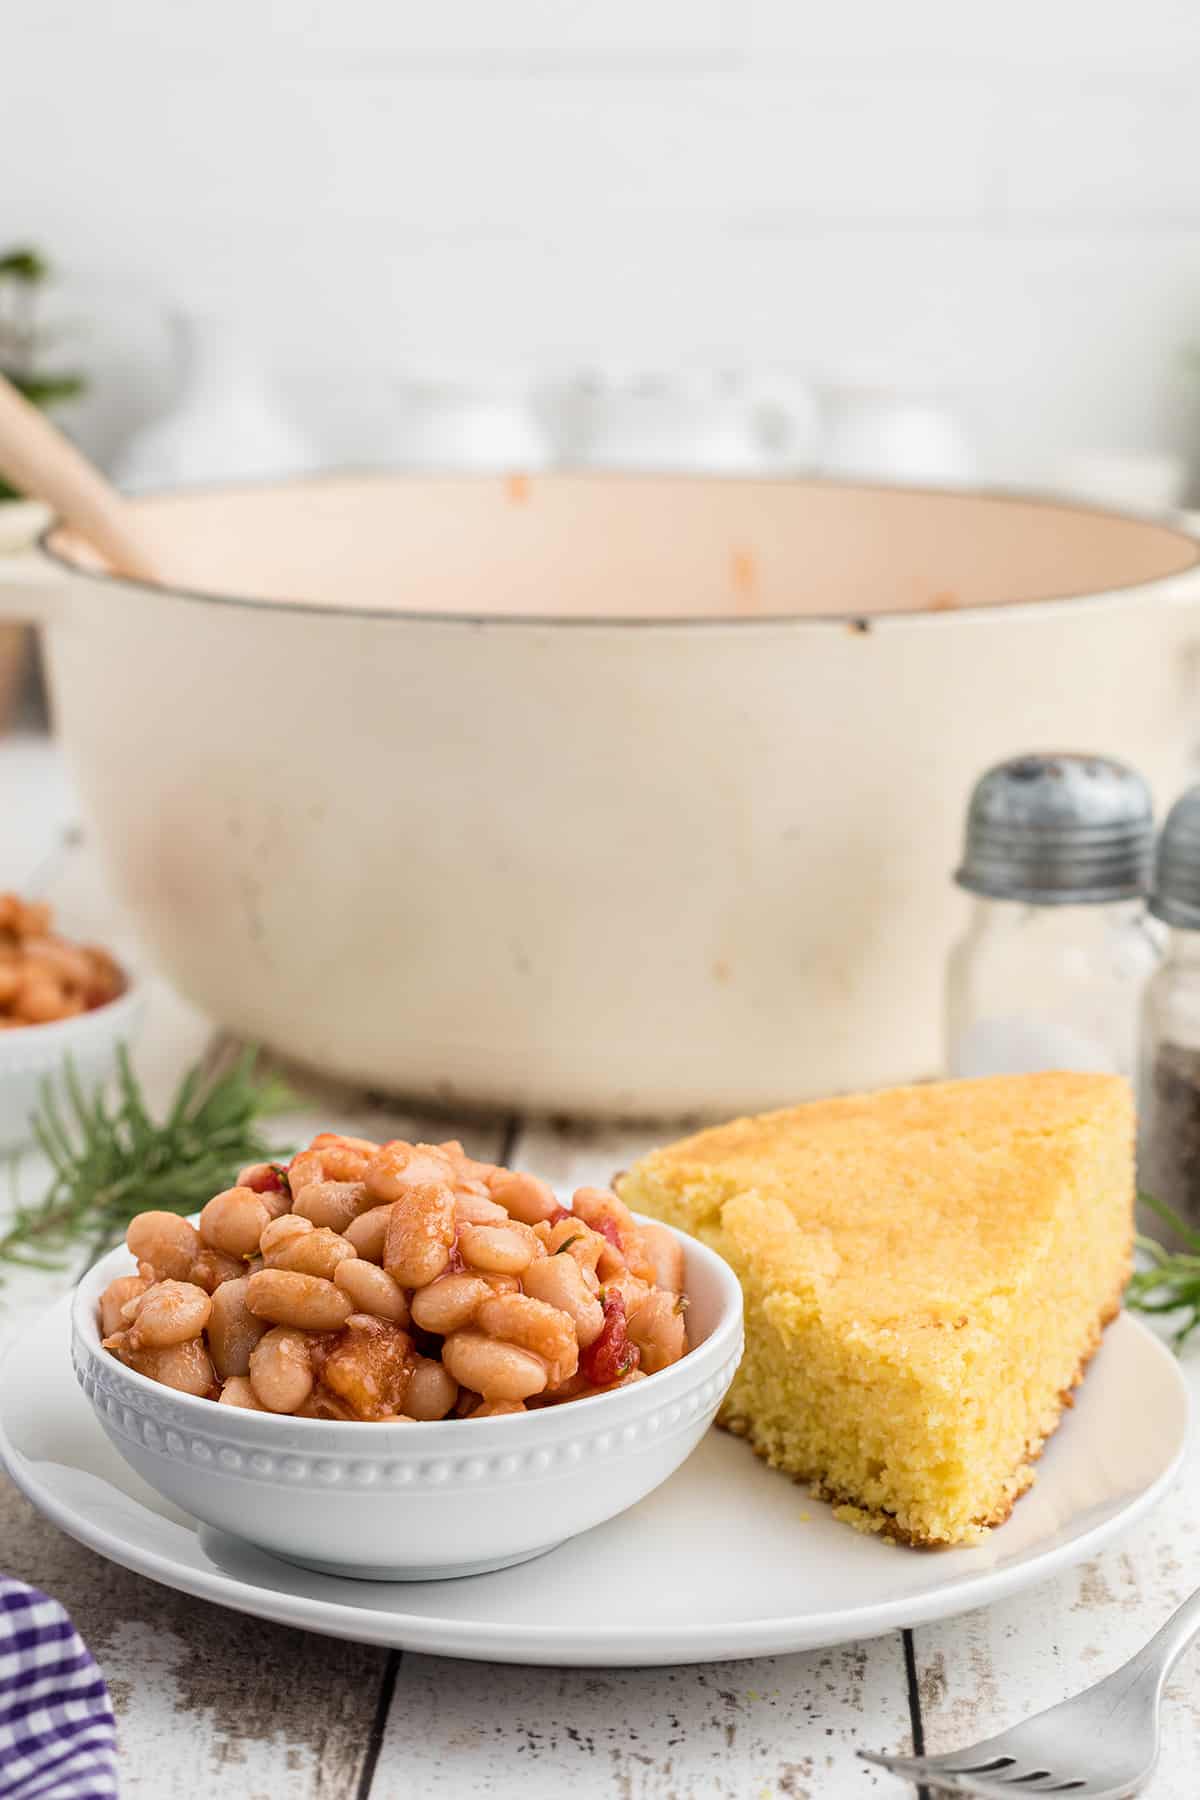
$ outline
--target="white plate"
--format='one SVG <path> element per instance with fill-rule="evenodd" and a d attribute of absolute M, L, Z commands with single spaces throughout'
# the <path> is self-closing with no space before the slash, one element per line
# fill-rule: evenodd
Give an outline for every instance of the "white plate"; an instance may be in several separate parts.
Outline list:
<path fill-rule="evenodd" d="M 58 1526 L 102 1555 L 174 1588 L 259 1616 L 340 1637 L 474 1659 L 581 1666 L 652 1665 L 746 1657 L 827 1646 L 962 1612 L 1041 1580 L 1088 1555 L 1144 1514 L 1173 1480 L 1186 1445 L 1188 1393 L 1173 1356 L 1141 1323 L 1124 1314 L 1111 1327 L 1074 1407 L 1043 1456 L 1036 1486 L 980 1547 L 936 1552 L 907 1550 L 853 1532 L 787 1479 L 766 1469 L 740 1440 L 713 1431 L 679 1472 L 638 1507 L 521 1568 L 453 1581 L 416 1584 L 370 1583 L 311 1574 L 197 1523 L 146 1488 L 110 1447 L 75 1381 L 69 1360 L 69 1298 L 64 1298 L 24 1338 L 18 1361 L 24 1381 L 0 1383 L 0 1454 L 20 1489 Z"/>

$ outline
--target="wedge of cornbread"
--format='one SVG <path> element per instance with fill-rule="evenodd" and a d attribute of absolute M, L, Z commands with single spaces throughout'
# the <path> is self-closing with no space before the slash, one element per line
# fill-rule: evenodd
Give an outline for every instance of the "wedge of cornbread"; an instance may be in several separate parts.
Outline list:
<path fill-rule="evenodd" d="M 1003 1520 L 1034 1477 L 1033 1465 L 1120 1303 L 1130 1264 L 1134 1191 L 1133 1112 L 1129 1087 L 1115 1076 L 1054 1073 L 929 1085 L 817 1102 L 712 1129 L 650 1154 L 619 1181 L 626 1204 L 698 1235 L 727 1258 L 741 1278 L 746 1301 L 746 1353 L 721 1417 L 773 1465 L 811 1483 L 852 1524 L 916 1545 L 961 1544 Z"/>

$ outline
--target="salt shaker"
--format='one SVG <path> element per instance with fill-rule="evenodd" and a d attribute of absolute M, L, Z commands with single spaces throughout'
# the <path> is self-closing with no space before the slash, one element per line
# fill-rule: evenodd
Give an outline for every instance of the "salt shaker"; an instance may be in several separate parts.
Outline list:
<path fill-rule="evenodd" d="M 1160 837 L 1149 904 L 1151 912 L 1169 928 L 1165 958 L 1146 988 L 1142 1013 L 1139 1089 L 1139 1184 L 1145 1191 L 1167 1204 L 1190 1225 L 1200 1229 L 1200 786 L 1193 786 L 1172 807 Z M 1174 1237 L 1158 1221 L 1146 1219 L 1147 1227 L 1161 1238 Z"/>
<path fill-rule="evenodd" d="M 1135 1073 L 1140 996 L 1158 961 L 1157 942 L 1144 910 L 1153 840 L 1152 802 L 1147 786 L 1134 770 L 1117 761 L 1090 755 L 1028 754 L 1000 763 L 982 776 L 971 795 L 958 884 L 975 897 L 967 930 L 950 955 L 947 983 L 947 1058 L 950 1075 L 964 1077 L 1054 1069 Z"/>

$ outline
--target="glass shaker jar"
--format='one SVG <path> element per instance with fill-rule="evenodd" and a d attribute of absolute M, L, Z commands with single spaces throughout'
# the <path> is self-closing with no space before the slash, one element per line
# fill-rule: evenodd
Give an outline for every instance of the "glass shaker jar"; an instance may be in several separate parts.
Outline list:
<path fill-rule="evenodd" d="M 1143 912 L 1154 832 L 1149 788 L 1135 771 L 1114 760 L 1087 755 L 1027 754 L 1001 763 L 984 774 L 971 794 L 958 884 L 975 897 L 968 928 L 951 953 L 947 981 L 947 1059 L 950 1076 L 964 1077 L 1058 1069 L 1135 1074 L 1141 993 L 1158 962 L 1157 944 Z"/>
<path fill-rule="evenodd" d="M 1191 1226 L 1200 1229 L 1200 786 L 1193 786 L 1171 808 L 1160 837 L 1149 904 L 1151 912 L 1169 927 L 1165 958 L 1146 988 L 1142 1012 L 1139 1094 L 1139 1186 L 1168 1205 Z M 1157 1218 L 1146 1217 L 1145 1225 L 1154 1236 L 1179 1241 Z"/>

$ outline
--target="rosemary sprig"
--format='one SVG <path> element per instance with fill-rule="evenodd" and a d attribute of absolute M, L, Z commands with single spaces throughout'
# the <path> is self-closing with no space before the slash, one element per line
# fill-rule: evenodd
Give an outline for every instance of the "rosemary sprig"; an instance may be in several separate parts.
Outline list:
<path fill-rule="evenodd" d="M 46 1082 L 33 1133 L 55 1170 L 49 1188 L 40 1201 L 16 1206 L 0 1238 L 0 1263 L 37 1268 L 61 1267 L 70 1248 L 84 1241 L 99 1250 L 120 1234 L 136 1212 L 151 1209 L 189 1214 L 231 1183 L 241 1166 L 277 1155 L 261 1132 L 258 1121 L 292 1102 L 282 1082 L 255 1078 L 256 1050 L 246 1049 L 225 1073 L 206 1074 L 197 1066 L 184 1075 L 165 1119 L 158 1123 L 150 1116 L 125 1051 L 120 1047 L 115 1095 L 109 1102 L 102 1087 L 86 1096 L 72 1064 L 66 1065 L 61 1096 Z"/>
<path fill-rule="evenodd" d="M 1156 1240 L 1139 1234 L 1135 1240 L 1138 1249 L 1150 1259 L 1150 1267 L 1134 1271 L 1126 1291 L 1125 1302 L 1132 1309 L 1153 1314 L 1171 1313 L 1185 1308 L 1188 1314 L 1172 1339 L 1178 1350 L 1200 1326 L 1200 1234 L 1165 1203 L 1143 1191 L 1138 1199 L 1175 1231 L 1188 1246 L 1187 1251 L 1172 1253 Z"/>

